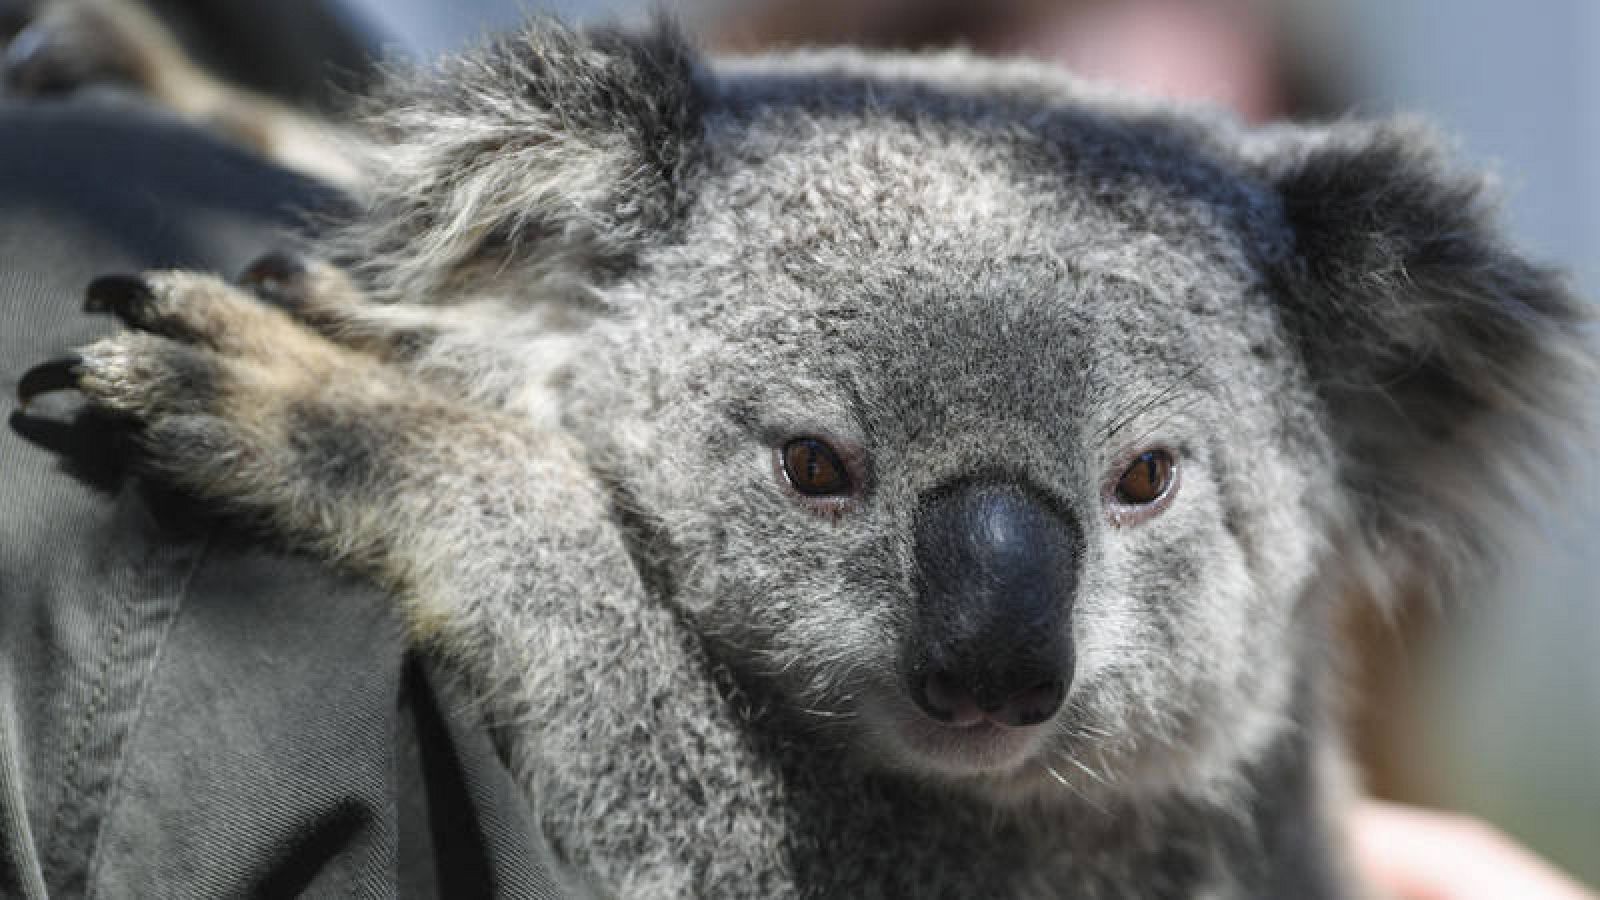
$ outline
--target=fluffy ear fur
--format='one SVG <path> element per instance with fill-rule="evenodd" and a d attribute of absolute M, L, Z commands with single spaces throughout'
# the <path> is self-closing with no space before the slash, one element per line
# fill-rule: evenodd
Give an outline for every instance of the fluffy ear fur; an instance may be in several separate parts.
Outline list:
<path fill-rule="evenodd" d="M 365 169 L 369 184 L 363 211 L 353 223 L 334 227 L 323 243 L 381 299 L 433 302 L 470 296 L 502 278 L 515 278 L 521 293 L 531 294 L 529 281 L 565 271 L 603 277 L 626 268 L 639 241 L 668 233 L 681 205 L 682 175 L 701 127 L 694 57 L 676 30 L 664 23 L 638 34 L 615 30 L 576 31 L 549 20 L 537 20 L 467 56 L 447 60 L 431 71 L 401 73 L 373 100 Z"/>
<path fill-rule="evenodd" d="M 1392 122 L 1305 132 L 1274 156 L 1270 172 L 1294 234 L 1295 250 L 1281 267 L 1286 321 L 1325 402 L 1340 461 L 1352 574 L 1377 578 L 1380 596 L 1396 578 L 1436 590 L 1450 586 L 1445 579 L 1486 558 L 1501 537 L 1489 527 L 1505 520 L 1505 505 L 1525 502 L 1528 489 L 1555 485 L 1571 428 L 1580 388 L 1591 385 L 1592 339 L 1588 310 L 1553 273 L 1531 264 L 1503 243 L 1486 205 L 1483 179 L 1454 174 L 1435 137 L 1412 123 Z"/>

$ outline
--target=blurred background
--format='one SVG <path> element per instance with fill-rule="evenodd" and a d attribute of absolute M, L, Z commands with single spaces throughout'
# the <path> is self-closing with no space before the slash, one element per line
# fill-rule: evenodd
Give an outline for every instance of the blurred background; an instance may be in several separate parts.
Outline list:
<path fill-rule="evenodd" d="M 963 45 L 985 53 L 1026 54 L 1151 93 L 1219 104 L 1252 121 L 1416 111 L 1458 137 L 1463 157 L 1500 174 L 1507 221 L 1531 254 L 1566 269 L 1583 295 L 1600 298 L 1600 3 L 1590 0 L 1510 4 L 1495 0 L 943 0 L 689 0 L 676 4 L 594 0 L 149 0 L 152 7 L 193 56 L 237 81 L 293 105 L 326 111 L 341 101 L 329 84 L 360 87 L 378 54 L 425 58 L 460 47 L 532 8 L 580 21 L 635 19 L 664 4 L 709 48 L 735 53 L 784 46 L 846 43 L 909 49 Z M 1545 504 L 1496 579 L 1436 610 L 1414 603 L 1389 624 L 1358 616 L 1349 629 L 1359 651 L 1357 742 L 1373 790 L 1382 796 L 1477 814 L 1497 824 L 1585 880 L 1600 886 L 1600 481 L 1590 451 L 1563 478 L 1560 502 Z M 73 36 L 21 34 L 41 0 L 0 0 L 8 90 L 26 92 L 82 78 L 83 53 L 42 51 Z"/>

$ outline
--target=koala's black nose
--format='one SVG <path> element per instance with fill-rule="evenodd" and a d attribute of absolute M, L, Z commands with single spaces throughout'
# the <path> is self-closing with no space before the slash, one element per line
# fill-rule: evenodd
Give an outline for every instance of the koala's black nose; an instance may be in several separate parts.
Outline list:
<path fill-rule="evenodd" d="M 1027 489 L 1007 483 L 960 482 L 932 493 L 922 504 L 916 531 L 916 560 L 920 601 L 905 664 L 909 692 L 923 712 L 940 721 L 963 726 L 987 720 L 1014 726 L 1039 724 L 1059 709 L 1073 674 L 1074 657 L 1069 620 L 1076 585 L 1080 534 L 1074 522 Z"/>

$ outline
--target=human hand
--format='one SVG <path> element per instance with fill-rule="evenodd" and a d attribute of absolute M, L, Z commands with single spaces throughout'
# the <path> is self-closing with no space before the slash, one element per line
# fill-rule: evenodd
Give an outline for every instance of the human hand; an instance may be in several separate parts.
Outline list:
<path fill-rule="evenodd" d="M 1354 844 L 1359 865 L 1372 883 L 1399 900 L 1595 900 L 1595 895 L 1494 828 L 1475 819 L 1371 801 L 1359 809 L 1354 818 Z"/>

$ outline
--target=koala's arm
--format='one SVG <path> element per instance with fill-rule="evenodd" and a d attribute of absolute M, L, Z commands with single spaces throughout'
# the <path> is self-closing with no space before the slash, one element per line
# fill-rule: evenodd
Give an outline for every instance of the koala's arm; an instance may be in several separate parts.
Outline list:
<path fill-rule="evenodd" d="M 134 420 L 148 472 L 208 500 L 268 521 L 281 535 L 379 579 L 402 598 L 413 635 L 448 656 L 474 684 L 491 725 L 508 725 L 510 761 L 561 857 L 623 895 L 784 894 L 781 821 L 771 806 L 779 793 L 717 689 L 696 643 L 668 607 L 645 589 L 606 492 L 566 434 L 536 429 L 515 416 L 461 399 L 408 374 L 370 350 L 343 345 L 209 275 L 161 273 L 139 278 L 102 279 L 91 291 L 91 304 L 115 313 L 133 328 L 29 372 L 19 387 L 24 399 L 43 390 L 76 386 L 99 408 Z M 739 852 L 729 852 L 729 835 L 739 835 Z"/>

